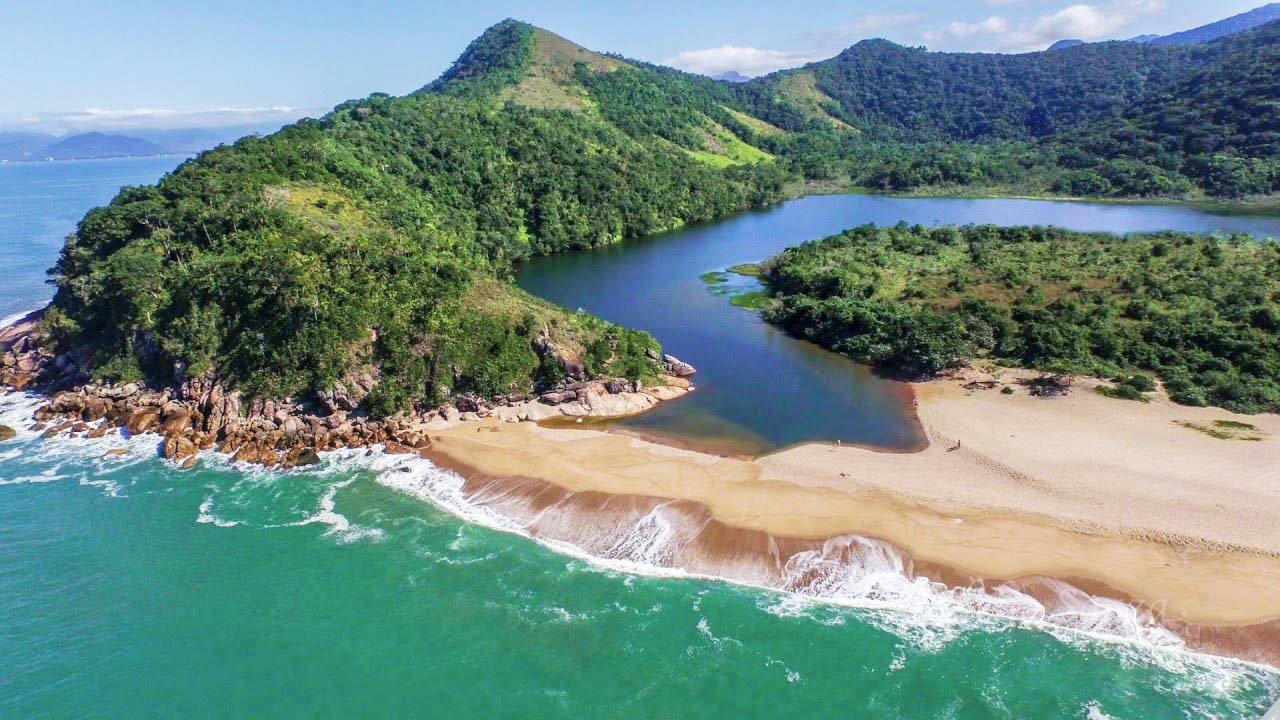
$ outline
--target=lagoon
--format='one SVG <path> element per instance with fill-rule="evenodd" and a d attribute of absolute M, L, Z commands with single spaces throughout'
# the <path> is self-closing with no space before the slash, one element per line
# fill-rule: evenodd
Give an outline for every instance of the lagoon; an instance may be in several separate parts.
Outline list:
<path fill-rule="evenodd" d="M 1011 199 L 901 198 L 855 194 L 806 197 L 720 221 L 594 250 L 536 258 L 519 267 L 516 280 L 527 291 L 561 305 L 597 314 L 611 321 L 652 332 L 666 350 L 697 367 L 697 392 L 642 416 L 610 424 L 658 439 L 729 454 L 760 454 L 803 442 L 825 441 L 907 451 L 921 443 L 904 384 L 879 376 L 864 366 L 792 338 L 763 322 L 756 313 L 731 305 L 721 291 L 700 279 L 703 274 L 771 257 L 787 247 L 818 239 L 864 224 L 942 224 L 1051 225 L 1073 230 L 1124 233 L 1161 231 L 1245 233 L 1258 238 L 1280 237 L 1280 217 L 1216 215 L 1186 206 L 1093 203 Z M 740 289 L 756 287 L 755 280 L 732 275 L 730 283 Z"/>

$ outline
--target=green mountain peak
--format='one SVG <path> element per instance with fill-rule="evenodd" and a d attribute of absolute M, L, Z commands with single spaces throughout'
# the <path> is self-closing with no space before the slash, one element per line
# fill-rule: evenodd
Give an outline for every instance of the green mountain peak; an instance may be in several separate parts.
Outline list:
<path fill-rule="evenodd" d="M 507 19 L 489 28 L 470 44 L 450 69 L 423 90 L 429 92 L 464 97 L 494 97 L 535 108 L 582 110 L 585 93 L 573 80 L 580 65 L 594 72 L 610 72 L 628 64 L 624 61 L 588 50 L 554 33 L 518 20 Z"/>

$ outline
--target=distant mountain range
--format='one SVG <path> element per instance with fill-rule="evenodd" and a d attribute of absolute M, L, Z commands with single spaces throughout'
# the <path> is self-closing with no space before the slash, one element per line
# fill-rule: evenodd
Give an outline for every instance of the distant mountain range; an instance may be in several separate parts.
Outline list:
<path fill-rule="evenodd" d="M 1192 29 L 1163 36 L 1145 34 L 1130 38 L 1128 42 L 1165 46 L 1188 45 L 1197 45 L 1252 29 L 1280 19 L 1280 2 L 1265 5 L 1229 18 Z M 1050 46 L 1048 50 L 1055 51 L 1086 44 L 1083 40 L 1076 39 L 1063 39 Z"/>
<path fill-rule="evenodd" d="M 91 132 L 61 136 L 49 134 L 25 132 L 0 132 L 0 161 L 14 162 L 92 159 L 153 156 L 171 154 L 192 154 L 225 144 L 230 144 L 247 135 L 273 132 L 279 128 L 279 124 L 268 124 L 217 128 L 141 129 L 124 134 Z"/>
<path fill-rule="evenodd" d="M 1190 45 L 1199 44 L 1248 30 L 1280 19 L 1280 3 L 1272 3 L 1247 12 L 1193 29 L 1164 36 L 1138 41 L 1156 45 Z"/>

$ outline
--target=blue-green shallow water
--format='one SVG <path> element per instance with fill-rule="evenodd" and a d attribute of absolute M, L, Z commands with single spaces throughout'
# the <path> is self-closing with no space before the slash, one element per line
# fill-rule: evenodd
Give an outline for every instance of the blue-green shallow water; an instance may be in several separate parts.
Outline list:
<path fill-rule="evenodd" d="M 473 524 L 378 483 L 380 471 L 333 458 L 326 471 L 304 474 L 243 473 L 209 457 L 193 472 L 177 473 L 153 458 L 152 442 L 136 438 L 126 459 L 99 459 L 122 440 L 43 442 L 30 435 L 0 450 L 0 540 L 3 586 L 0 596 L 0 717 L 432 717 L 1125 718 L 1254 718 L 1280 693 L 1280 677 L 1245 665 L 1043 632 L 977 616 L 924 626 L 897 612 L 802 603 L 783 595 L 704 580 L 633 576 L 552 552 L 523 537 Z M 383 483 L 403 474 L 384 469 Z"/>
<path fill-rule="evenodd" d="M 550 550 L 518 534 L 492 529 L 510 525 L 461 501 L 456 478 L 418 463 L 407 474 L 379 459 L 329 457 L 320 472 L 286 475 L 233 467 L 210 455 L 193 472 L 179 472 L 156 459 L 152 439 L 42 440 L 24 429 L 20 438 L 0 444 L 0 718 L 152 717 L 556 717 L 1254 718 L 1280 695 L 1280 674 L 1254 666 L 1132 643 L 1107 642 L 968 613 L 847 607 L 712 581 L 630 573 Z M 0 315 L 25 311 L 49 296 L 42 273 L 82 210 L 109 197 L 115 184 L 150 181 L 177 161 L 115 161 L 109 178 L 97 163 L 0 167 L 0 204 L 7 218 L 0 236 Z M 35 402 L 12 396 L 0 399 L 0 422 L 21 427 Z M 27 174 L 39 171 L 50 192 L 18 202 Z M 874 597 L 855 593 L 842 599 L 875 606 Z M 83 185 L 81 209 L 63 204 Z M 37 221 L 60 207 L 66 222 Z M 124 459 L 103 458 L 115 446 L 129 449 Z"/>
<path fill-rule="evenodd" d="M 851 361 L 789 337 L 761 321 L 757 314 L 734 306 L 699 278 L 704 273 L 771 257 L 786 248 L 866 223 L 1052 225 L 1083 231 L 1134 232 L 1164 230 L 1249 233 L 1259 237 L 1280 237 L 1280 217 L 1215 216 L 1186 207 L 1163 205 L 1117 205 L 1001 199 L 910 199 L 863 195 L 812 196 L 723 221 L 595 250 L 532 259 L 518 270 L 517 281 L 526 290 L 570 308 L 581 308 L 615 322 L 652 331 L 667 351 L 697 366 L 696 393 L 643 415 L 612 424 L 687 442 L 692 438 L 714 449 L 755 454 L 806 441 L 826 440 L 906 450 L 920 441 L 915 425 L 903 410 L 904 388 Z"/>

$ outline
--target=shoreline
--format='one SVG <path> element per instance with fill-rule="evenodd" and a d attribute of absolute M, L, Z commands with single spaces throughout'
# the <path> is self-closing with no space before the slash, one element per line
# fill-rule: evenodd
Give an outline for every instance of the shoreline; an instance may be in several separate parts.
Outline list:
<path fill-rule="evenodd" d="M 947 453 L 946 431 L 977 397 L 981 423 L 993 420 L 992 403 L 1022 405 L 1002 427 L 1025 425 L 1023 413 L 1041 414 L 1051 426 L 1072 427 L 1071 417 L 1098 410 L 1117 418 L 1129 434 L 1103 423 L 1095 432 L 1131 439 L 1136 428 L 1163 424 L 1169 413 L 1194 419 L 1234 416 L 1221 410 L 1178 406 L 1160 398 L 1147 405 L 1102 397 L 1085 380 L 1070 397 L 1053 400 L 1002 395 L 997 391 L 965 391 L 961 377 L 919 385 L 921 417 L 932 443 L 914 455 L 810 443 L 751 460 L 713 456 L 611 432 L 486 423 L 441 429 L 427 455 L 439 464 L 479 478 L 517 478 L 524 483 L 544 483 L 563 492 L 605 496 L 629 502 L 647 498 L 699 507 L 727 533 L 762 533 L 771 542 L 754 546 L 761 557 L 777 557 L 777 548 L 821 544 L 852 535 L 881 540 L 898 549 L 922 575 L 956 588 L 1065 581 L 1076 589 L 1131 604 L 1148 612 L 1194 648 L 1280 666 L 1280 580 L 1280 534 L 1266 531 L 1266 519 L 1280 509 L 1280 491 L 1266 495 L 1266 473 L 1241 486 L 1219 487 L 1238 467 L 1210 464 L 1216 470 L 1182 497 L 1173 491 L 1186 477 L 1151 481 L 1163 466 L 1143 447 L 1129 457 L 1139 469 L 1121 483 L 1116 475 L 1093 475 L 1092 484 L 1062 484 L 1052 455 L 1044 477 L 1036 477 L 984 454 L 984 438 L 975 435 L 961 454 Z M 1280 437 L 1280 416 L 1250 416 L 1268 436 L 1253 442 L 1220 440 L 1172 423 L 1158 439 L 1196 449 L 1165 461 L 1195 467 L 1197 454 L 1238 456 L 1245 446 L 1244 464 L 1268 460 Z M 1121 442 L 1084 463 L 1069 442 L 1062 455 L 1073 456 L 1067 472 L 1120 471 L 1109 452 L 1131 453 L 1133 447 Z M 929 486 L 955 481 L 963 486 L 941 490 Z M 1142 497 L 1161 512 L 1133 504 Z M 1146 488 L 1117 487 L 1145 480 Z"/>
<path fill-rule="evenodd" d="M 344 412 L 335 423 L 305 416 L 313 431 L 287 429 L 297 411 L 251 404 L 247 418 L 213 387 L 189 392 L 87 388 L 50 397 L 43 419 L 71 413 L 78 418 L 50 425 L 45 435 L 106 433 L 111 424 L 164 438 L 162 455 L 181 467 L 191 467 L 198 452 L 216 448 L 240 460 L 287 467 L 312 464 L 316 451 L 380 445 L 386 453 L 418 456 L 468 475 L 469 499 L 532 521 L 563 511 L 555 530 L 532 535 L 573 543 L 607 558 L 616 545 L 596 546 L 573 536 L 638 528 L 655 519 L 683 524 L 684 548 L 639 548 L 664 553 L 654 564 L 763 587 L 806 594 L 791 575 L 796 558 L 821 558 L 819 575 L 865 564 L 857 552 L 892 558 L 899 579 L 925 579 L 955 593 L 979 592 L 976 609 L 1005 591 L 1038 603 L 1018 613 L 1079 615 L 1077 604 L 1113 600 L 1140 619 L 1119 621 L 1123 632 L 1173 632 L 1192 649 L 1280 666 L 1280 608 L 1268 600 L 1280 596 L 1280 529 L 1261 524 L 1280 513 L 1280 468 L 1273 463 L 1280 432 L 1280 415 L 1246 417 L 1260 424 L 1256 442 L 1223 441 L 1166 421 L 1170 413 L 1208 424 L 1227 411 L 1173 405 L 1161 397 L 1148 405 L 1102 397 L 1086 379 L 1066 398 L 1047 400 L 997 392 L 995 385 L 1013 386 L 1027 371 L 997 370 L 995 375 L 971 369 L 954 377 L 910 385 L 927 443 L 922 450 L 906 453 L 808 443 L 755 458 L 722 457 L 615 432 L 539 425 L 562 409 L 534 401 L 475 413 L 449 413 L 383 422 L 357 420 L 354 432 Z M 631 396 L 595 388 L 578 412 L 615 409 Z M 37 312 L 0 331 L 10 348 L 39 321 Z M 1188 467 L 1213 467 L 1215 474 L 1177 495 Z M 670 396 L 644 398 L 646 405 L 677 398 L 692 389 L 684 381 L 661 389 Z M 954 454 L 949 447 L 958 427 L 966 446 Z M 1033 439 L 1029 453 L 1017 436 L 1028 431 Z M 965 388 L 993 379 L 992 390 Z M 221 418 L 224 430 L 209 432 L 213 418 Z M 1251 466 L 1257 477 L 1239 481 Z"/>
<path fill-rule="evenodd" d="M 1272 669 L 1280 668 L 1280 621 L 1228 624 L 1196 623 L 1178 619 L 1094 578 L 1035 574 L 1006 578 L 978 576 L 951 564 L 924 560 L 881 538 L 850 534 L 818 539 L 780 536 L 719 521 L 704 504 L 657 497 L 569 489 L 548 481 L 526 477 L 493 477 L 452 458 L 447 451 L 432 449 L 423 458 L 463 478 L 462 492 L 468 502 L 524 524 L 519 533 L 563 551 L 567 544 L 574 553 L 595 561 L 637 563 L 632 557 L 615 557 L 621 543 L 605 529 L 631 528 L 627 543 L 635 543 L 634 533 L 660 512 L 672 528 L 663 528 L 675 541 L 675 547 L 647 548 L 654 555 L 639 562 L 657 572 L 731 583 L 796 597 L 811 602 L 902 611 L 926 623 L 949 622 L 953 611 L 986 616 L 1047 631 L 1057 628 L 1084 634 L 1106 642 L 1133 643 L 1152 649 L 1198 652 L 1256 664 Z M 871 594 L 847 595 L 834 588 L 843 572 L 868 575 L 896 573 L 901 585 L 917 590 L 924 580 L 933 596 L 917 607 L 920 597 L 890 598 L 904 587 L 874 588 Z"/>
<path fill-rule="evenodd" d="M 1059 195 L 1051 193 L 1025 193 L 1010 189 L 1003 191 L 999 188 L 926 187 L 903 191 L 882 190 L 837 182 L 808 181 L 799 183 L 787 195 L 788 201 L 814 195 L 842 195 L 846 194 L 908 199 L 1013 200 L 1078 203 L 1084 204 L 1182 207 L 1217 216 L 1263 217 L 1267 218 L 1280 217 L 1280 198 L 1274 197 L 1250 200 L 1235 201 L 1202 197 L 1098 197 Z"/>

